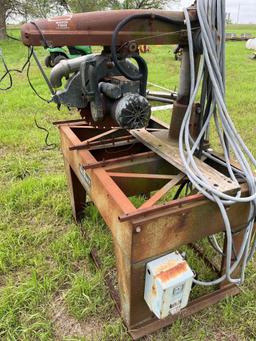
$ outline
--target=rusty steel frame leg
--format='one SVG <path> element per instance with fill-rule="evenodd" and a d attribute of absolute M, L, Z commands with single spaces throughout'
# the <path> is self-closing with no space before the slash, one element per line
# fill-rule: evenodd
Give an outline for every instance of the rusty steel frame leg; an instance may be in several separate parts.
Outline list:
<path fill-rule="evenodd" d="M 66 176 L 67 177 L 70 195 L 70 200 L 73 214 L 74 218 L 77 223 L 80 222 L 84 215 L 84 211 L 86 204 L 86 192 L 84 188 L 71 167 L 70 166 L 66 160 L 64 160 Z"/>
<path fill-rule="evenodd" d="M 163 320 L 157 320 L 150 311 L 144 299 L 145 269 L 148 262 L 161 256 L 177 250 L 182 246 L 193 243 L 205 237 L 224 231 L 224 224 L 217 206 L 200 195 L 194 195 L 164 204 L 154 205 L 146 208 L 138 209 L 133 205 L 128 196 L 150 191 L 152 184 L 156 185 L 157 181 L 153 179 L 157 174 L 176 175 L 172 166 L 167 163 L 158 156 L 146 153 L 137 144 L 134 157 L 129 157 L 131 153 L 129 148 L 126 154 L 117 149 L 115 159 L 111 161 L 108 155 L 106 165 L 102 159 L 104 155 L 104 146 L 101 154 L 95 154 L 95 151 L 71 149 L 81 143 L 81 137 L 86 141 L 86 136 L 78 137 L 69 124 L 63 124 L 59 126 L 66 171 L 69 181 L 74 218 L 77 219 L 85 203 L 85 192 L 91 198 L 111 231 L 113 238 L 115 252 L 121 310 L 121 315 L 131 335 L 135 339 L 173 323 L 176 319 L 187 316 L 221 300 L 228 295 L 236 295 L 239 291 L 236 286 L 225 285 L 213 293 L 194 300 L 179 314 Z M 236 204 L 229 209 L 228 213 L 232 225 L 236 231 L 246 222 L 249 206 L 245 204 Z M 129 181 L 129 186 L 125 185 L 122 177 L 110 177 L 112 172 L 125 172 Z M 129 172 L 141 174 L 148 172 L 150 176 L 143 182 L 141 178 L 129 177 Z M 158 179 L 158 184 L 154 190 L 159 190 L 162 185 L 161 181 L 168 181 L 168 179 Z M 145 158 L 138 157 L 139 153 L 145 153 Z M 90 133 L 87 138 L 92 138 L 92 129 Z M 88 165 L 97 165 L 89 168 Z M 87 129 L 82 129 L 86 134 Z"/>
<path fill-rule="evenodd" d="M 97 161 L 89 151 L 84 150 L 80 151 L 71 151 L 68 149 L 72 146 L 80 143 L 79 139 L 69 127 L 61 125 L 60 127 L 63 154 L 65 162 L 71 167 L 77 178 L 99 210 L 106 223 L 109 227 L 113 235 L 115 252 L 117 263 L 118 280 L 122 310 L 122 315 L 127 324 L 130 324 L 131 308 L 131 285 L 130 281 L 131 275 L 131 259 L 132 241 L 133 227 L 131 223 L 121 223 L 118 218 L 121 215 L 133 211 L 135 208 L 129 200 L 119 188 L 115 184 L 111 177 L 107 175 L 106 171 L 101 168 L 94 169 L 86 172 L 84 172 L 83 165 Z"/>
<path fill-rule="evenodd" d="M 203 249 L 201 249 L 198 245 L 194 244 L 188 244 L 189 247 L 194 250 L 194 251 L 204 262 L 209 268 L 219 276 L 221 276 L 223 274 L 221 269 L 222 268 L 218 269 L 217 265 L 212 262 L 204 253 Z"/>

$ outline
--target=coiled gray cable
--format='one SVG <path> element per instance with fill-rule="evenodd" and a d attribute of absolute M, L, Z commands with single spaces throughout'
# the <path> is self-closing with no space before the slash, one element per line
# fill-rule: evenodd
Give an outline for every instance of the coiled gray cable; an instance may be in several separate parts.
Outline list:
<path fill-rule="evenodd" d="M 205 281 L 193 280 L 197 284 L 207 286 L 218 284 L 225 280 L 232 283 L 241 284 L 244 280 L 245 269 L 248 262 L 254 255 L 256 247 L 256 239 L 253 235 L 254 229 L 254 222 L 256 199 L 256 186 L 254 174 L 247 159 L 256 167 L 256 161 L 245 144 L 241 137 L 236 130 L 228 112 L 225 102 L 225 0 L 197 0 L 197 8 L 201 31 L 203 50 L 203 57 L 201 61 L 197 78 L 195 74 L 194 51 L 192 33 L 188 12 L 184 9 L 185 18 L 188 34 L 190 57 L 191 87 L 191 95 L 190 102 L 181 127 L 179 142 L 179 150 L 187 175 L 193 186 L 210 200 L 217 204 L 222 215 L 225 227 L 227 240 L 225 253 L 226 259 L 225 274 L 219 278 L 213 281 Z M 230 177 L 234 182 L 238 184 L 238 177 L 242 175 L 247 181 L 249 192 L 249 196 L 243 198 L 240 191 L 234 196 L 229 195 L 221 192 L 216 188 L 212 186 L 198 168 L 195 162 L 194 155 L 199 148 L 200 141 L 206 135 L 212 118 L 213 118 L 218 135 L 224 154 L 225 162 L 218 161 L 226 166 Z M 240 249 L 237 253 L 235 262 L 232 259 L 233 241 L 232 230 L 226 208 L 237 203 L 248 203 L 250 206 L 248 217 L 248 224 L 245 229 L 242 243 Z M 193 105 L 200 87 L 202 81 L 207 87 L 201 98 L 204 109 L 205 105 L 205 101 L 210 99 L 210 108 L 205 119 L 200 133 L 196 141 L 191 138 L 189 128 Z M 229 148 L 232 150 L 240 166 L 241 171 L 237 171 L 231 166 L 229 156 Z M 232 274 L 238 269 L 241 266 L 240 278 L 232 278 Z M 215 237 L 213 240 L 218 250 L 220 248 Z M 215 158 L 206 152 L 203 152 L 204 155 Z"/>

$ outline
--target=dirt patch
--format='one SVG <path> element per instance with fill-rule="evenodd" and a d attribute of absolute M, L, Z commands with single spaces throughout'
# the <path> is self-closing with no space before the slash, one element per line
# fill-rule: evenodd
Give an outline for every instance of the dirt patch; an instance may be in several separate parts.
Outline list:
<path fill-rule="evenodd" d="M 217 341 L 240 341 L 241 339 L 238 335 L 234 334 L 230 331 L 226 331 L 216 330 L 216 333 L 214 335 L 214 340 Z"/>
<path fill-rule="evenodd" d="M 7 154 L 8 149 L 4 147 L 0 147 L 0 158 L 4 158 Z"/>
<path fill-rule="evenodd" d="M 100 340 L 100 336 L 103 326 L 102 321 L 94 319 L 88 319 L 81 321 L 76 320 L 73 316 L 70 315 L 65 304 L 63 297 L 59 296 L 54 299 L 52 304 L 50 308 L 50 317 L 52 321 L 56 340 L 63 340 L 63 338 L 72 337 L 82 337 L 88 340 Z"/>
<path fill-rule="evenodd" d="M 1 275 L 0 278 L 0 288 L 4 287 L 5 285 L 5 281 L 6 283 L 5 278 L 5 277 Z"/>

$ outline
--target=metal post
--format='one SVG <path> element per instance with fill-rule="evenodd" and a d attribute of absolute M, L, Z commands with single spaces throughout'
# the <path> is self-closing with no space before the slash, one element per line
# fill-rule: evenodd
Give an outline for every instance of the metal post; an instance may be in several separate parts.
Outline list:
<path fill-rule="evenodd" d="M 42 66 L 34 50 L 35 49 L 32 49 L 32 53 L 38 67 L 39 68 L 42 75 L 52 95 L 56 95 L 54 94 L 56 93 L 51 84 L 43 68 L 42 67 Z"/>

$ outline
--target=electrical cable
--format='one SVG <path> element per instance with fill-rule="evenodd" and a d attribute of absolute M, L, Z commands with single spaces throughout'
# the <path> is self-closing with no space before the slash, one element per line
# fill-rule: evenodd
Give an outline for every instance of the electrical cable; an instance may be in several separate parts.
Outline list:
<path fill-rule="evenodd" d="M 38 129 L 43 131 L 46 132 L 45 141 L 45 147 L 46 145 L 45 149 L 50 150 L 54 149 L 58 146 L 54 143 L 49 143 L 48 141 L 50 133 L 48 129 L 39 125 L 37 121 L 36 117 L 34 117 L 34 122 L 36 126 Z"/>
<path fill-rule="evenodd" d="M 33 91 L 36 95 L 38 97 L 43 101 L 47 103 L 49 103 L 53 100 L 52 99 L 48 100 L 49 99 L 46 99 L 39 94 L 33 85 L 31 81 L 29 73 L 30 73 L 30 69 L 31 65 L 30 58 L 28 62 L 27 73 L 26 72 L 27 76 L 27 79 L 30 86 Z M 31 46 L 30 50 L 31 48 L 31 54 L 33 54 L 33 49 Z"/>
<path fill-rule="evenodd" d="M 6 71 L 3 77 L 0 78 L 0 83 L 1 85 L 1 81 L 6 77 L 7 74 L 9 77 L 9 85 L 7 87 L 3 88 L 0 87 L 1 92 L 2 91 L 6 91 L 10 89 L 11 87 L 12 89 L 13 82 L 11 74 L 9 71 L 8 67 L 5 61 L 3 54 L 2 49 L 0 49 L 0 55 L 5 71 Z"/>
<path fill-rule="evenodd" d="M 27 74 L 26 72 L 28 82 L 30 86 L 33 91 L 39 98 L 45 102 L 49 103 L 53 100 L 48 100 L 42 97 L 37 91 L 31 82 L 29 74 L 31 65 L 31 58 L 33 54 L 33 47 L 29 47 L 28 50 L 28 55 L 27 59 L 23 65 L 21 69 L 9 69 L 6 63 L 2 51 L 0 54 L 4 67 L 6 71 L 2 77 L 0 79 L 0 84 L 8 75 L 10 84 L 5 88 L 0 88 L 1 91 L 6 91 L 12 88 L 13 84 L 13 81 L 11 73 L 15 72 L 20 74 L 23 73 L 27 66 Z"/>
<path fill-rule="evenodd" d="M 173 200 L 177 200 L 180 196 L 181 192 L 182 192 L 186 185 L 188 185 L 189 181 L 185 180 L 179 187 L 173 198 Z"/>
<path fill-rule="evenodd" d="M 21 40 L 17 38 L 7 34 L 7 37 L 12 40 L 21 42 Z"/>
<path fill-rule="evenodd" d="M 56 148 L 58 146 L 54 143 L 49 143 L 48 141 L 50 134 L 49 130 L 46 128 L 39 125 L 37 121 L 36 117 L 34 117 L 34 121 L 35 125 L 38 129 L 43 131 L 46 132 L 45 141 L 45 149 L 47 150 L 51 150 Z M 27 79 L 30 86 L 34 93 L 43 101 L 47 103 L 49 103 L 52 101 L 46 99 L 39 94 L 33 85 L 30 78 L 29 74 L 31 65 L 30 60 L 29 61 L 27 69 Z M 31 54 L 33 54 L 33 49 L 34 48 L 30 47 L 31 51 Z"/>
<path fill-rule="evenodd" d="M 27 66 L 27 71 L 26 73 L 28 82 L 30 86 L 33 91 L 39 98 L 45 102 L 50 103 L 51 101 L 44 98 L 39 94 L 33 85 L 30 79 L 29 73 L 30 71 L 31 62 L 31 58 L 33 54 L 33 48 L 31 47 L 29 48 L 28 49 L 28 55 L 27 59 L 21 68 L 22 69 L 9 69 L 5 61 L 2 50 L 0 52 L 0 56 L 4 66 L 6 72 L 4 74 L 0 79 L 0 83 L 5 79 L 8 74 L 10 83 L 6 88 L 0 88 L 0 90 L 5 91 L 11 89 L 13 85 L 13 81 L 11 73 L 14 72 L 19 73 L 23 73 Z M 37 128 L 46 132 L 45 141 L 46 149 L 48 150 L 56 148 L 56 144 L 48 142 L 49 137 L 50 133 L 49 132 L 46 128 L 39 125 L 35 117 L 34 116 L 34 121 Z M 20 41 L 19 40 L 13 37 L 10 37 L 11 39 Z"/>
<path fill-rule="evenodd" d="M 115 65 L 122 75 L 131 80 L 136 81 L 141 80 L 143 77 L 143 73 L 140 73 L 141 69 L 137 75 L 132 74 L 127 71 L 121 64 L 118 57 L 117 52 L 117 40 L 119 32 L 127 25 L 130 21 L 140 19 L 146 19 L 155 20 L 159 21 L 178 26 L 180 26 L 184 27 L 184 21 L 182 20 L 176 20 L 166 17 L 152 13 L 147 13 L 149 14 L 138 14 L 129 16 L 123 19 L 116 27 L 113 33 L 112 37 L 111 50 L 112 58 L 115 64 Z"/>
<path fill-rule="evenodd" d="M 29 22 L 36 27 L 40 34 L 42 39 L 43 45 L 45 49 L 50 47 L 50 46 L 47 41 L 39 25 L 35 22 Z"/>
<path fill-rule="evenodd" d="M 255 165 L 256 161 L 237 132 L 228 114 L 225 102 L 225 1 L 217 0 L 210 0 L 206 2 L 202 0 L 198 0 L 197 4 L 199 21 L 201 30 L 203 53 L 203 58 L 197 78 L 195 74 L 194 53 L 192 30 L 188 10 L 184 10 L 188 35 L 190 62 L 191 81 L 190 102 L 182 124 L 179 142 L 180 154 L 185 167 L 186 173 L 193 187 L 217 204 L 222 215 L 226 230 L 227 245 L 226 250 L 226 273 L 219 279 L 209 282 L 194 280 L 196 284 L 208 286 L 218 284 L 225 280 L 239 284 L 243 282 L 246 264 L 254 254 L 256 247 L 256 233 L 254 237 L 253 245 L 250 252 L 250 245 L 253 238 L 253 228 L 255 217 L 256 187 L 254 176 L 249 164 L 247 158 Z M 233 196 L 223 193 L 211 185 L 198 168 L 194 159 L 195 152 L 199 155 L 209 155 L 211 159 L 225 166 L 232 181 L 239 186 L 239 177 L 244 176 L 248 185 L 249 197 L 243 197 L 240 190 Z M 234 248 L 231 225 L 226 210 L 226 206 L 230 206 L 236 203 L 250 203 L 250 209 L 247 223 L 242 244 L 238 254 Z M 122 66 L 118 60 L 116 46 L 118 34 L 128 22 L 134 19 L 144 19 L 148 18 L 160 20 L 164 18 L 156 18 L 149 14 L 128 17 L 118 24 L 113 35 L 111 49 L 113 60 L 119 71 L 127 78 L 133 80 L 138 80 L 142 79 L 142 74 L 130 75 Z M 225 162 L 219 160 L 210 154 L 204 151 L 202 141 L 209 133 L 209 125 L 212 117 L 213 117 L 222 148 L 224 152 Z M 201 127 L 201 132 L 194 142 L 189 133 L 189 127 L 193 104 L 200 87 L 201 81 L 203 81 L 203 89 L 201 99 L 201 105 L 203 112 Z M 241 167 L 241 171 L 234 168 L 229 162 L 230 148 L 232 149 Z M 234 279 L 230 277 L 237 268 L 242 260 L 241 277 Z M 220 248 L 215 238 L 214 245 L 220 252 Z M 237 254 L 236 261 L 232 260 L 232 252 Z"/>
<path fill-rule="evenodd" d="M 236 130 L 230 117 L 225 102 L 225 0 L 197 0 L 197 6 L 198 18 L 200 23 L 203 54 L 197 77 L 195 73 L 193 37 L 188 11 L 184 9 L 188 34 L 189 51 L 190 51 L 191 93 L 189 105 L 182 124 L 179 140 L 179 152 L 185 168 L 185 172 L 194 188 L 218 205 L 224 222 L 226 234 L 226 252 L 222 251 L 215 238 L 213 242 L 214 246 L 226 256 L 225 274 L 216 280 L 207 282 L 194 279 L 195 284 L 206 286 L 218 284 L 226 280 L 232 283 L 241 284 L 244 280 L 245 267 L 255 253 L 256 245 L 255 234 L 253 237 L 256 202 L 256 185 L 254 175 L 248 160 L 255 166 L 256 161 Z M 213 157 L 212 158 L 225 166 L 232 181 L 238 185 L 242 175 L 248 186 L 249 196 L 242 196 L 241 189 L 234 196 L 223 193 L 211 184 L 200 171 L 195 162 L 194 156 L 200 149 L 201 141 L 208 132 L 211 117 L 213 118 L 224 155 L 225 163 Z M 231 225 L 226 209 L 227 206 L 231 206 L 237 203 L 249 203 L 248 221 L 244 229 L 244 234 L 240 250 L 235 250 Z M 193 104 L 203 80 L 203 92 L 201 98 L 201 102 L 203 113 L 203 120 L 200 133 L 195 142 L 190 135 L 189 128 Z M 230 150 L 232 150 L 240 166 L 241 172 L 230 165 Z M 232 274 L 239 268 L 240 272 L 240 278 L 232 278 Z M 235 252 L 236 256 L 235 262 L 232 256 Z M 210 155 L 202 151 L 203 155 Z"/>
<path fill-rule="evenodd" d="M 17 68 L 9 69 L 3 55 L 3 52 L 1 53 L 0 54 L 4 67 L 6 71 L 0 79 L 0 84 L 8 75 L 9 77 L 10 83 L 8 87 L 4 88 L 0 88 L 0 90 L 5 91 L 6 91 L 12 88 L 13 84 L 13 81 L 11 73 L 23 73 L 29 63 L 32 56 L 32 50 L 31 52 L 28 48 L 28 56 L 25 62 L 21 68 L 22 69 L 15 69 Z"/>

